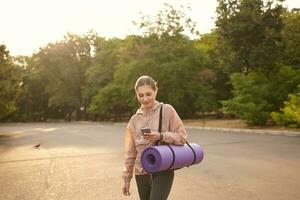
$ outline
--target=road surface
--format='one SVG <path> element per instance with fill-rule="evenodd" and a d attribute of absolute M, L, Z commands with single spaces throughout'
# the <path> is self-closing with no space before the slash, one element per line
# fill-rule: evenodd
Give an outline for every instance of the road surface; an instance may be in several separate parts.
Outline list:
<path fill-rule="evenodd" d="M 130 197 L 124 197 L 121 192 L 122 185 L 121 172 L 123 168 L 123 140 L 125 124 L 106 124 L 83 122 L 72 122 L 70 123 L 52 123 L 0 124 L 0 200 L 7 200 L 94 200 L 98 199 L 107 200 L 138 199 L 135 181 L 132 180 Z M 189 128 L 189 141 L 200 144 L 204 148 L 205 154 L 204 160 L 198 165 L 176 170 L 174 184 L 169 199 L 174 200 L 193 200 L 197 199 L 210 200 L 295 200 L 300 199 L 300 137 L 294 137 L 223 132 L 219 131 L 207 131 Z M 38 148 L 33 146 L 40 144 Z"/>

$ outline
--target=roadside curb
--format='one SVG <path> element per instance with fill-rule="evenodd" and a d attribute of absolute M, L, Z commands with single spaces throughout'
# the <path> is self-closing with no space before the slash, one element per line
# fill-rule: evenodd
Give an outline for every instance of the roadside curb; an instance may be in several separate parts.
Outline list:
<path fill-rule="evenodd" d="M 220 131 L 228 132 L 249 133 L 254 134 L 271 135 L 276 135 L 287 136 L 300 137 L 300 132 L 294 131 L 276 130 L 271 130 L 253 129 L 247 129 L 229 128 L 209 127 L 190 126 L 189 126 L 184 126 L 187 128 L 198 129 L 203 130 Z"/>
<path fill-rule="evenodd" d="M 231 128 L 212 127 L 211 127 L 191 126 L 187 125 L 183 126 L 186 128 L 203 130 L 214 131 L 232 132 L 239 133 L 257 134 L 266 135 L 276 135 L 285 136 L 300 137 L 300 132 L 294 131 L 278 130 L 260 129 L 249 129 Z M 127 124 L 125 123 L 120 122 L 118 123 L 112 123 L 116 126 L 123 126 Z"/>

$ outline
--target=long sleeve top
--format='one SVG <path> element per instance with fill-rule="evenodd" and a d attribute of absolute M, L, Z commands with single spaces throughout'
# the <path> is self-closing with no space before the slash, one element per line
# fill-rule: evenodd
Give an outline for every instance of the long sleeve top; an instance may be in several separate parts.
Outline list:
<path fill-rule="evenodd" d="M 141 132 L 141 128 L 148 127 L 153 131 L 158 131 L 159 121 L 159 116 L 161 103 L 155 101 L 155 104 L 152 110 L 145 112 L 141 108 L 137 110 L 136 114 L 131 117 L 126 128 L 125 135 L 125 167 L 122 176 L 125 181 L 130 181 L 133 175 L 133 171 L 137 175 L 142 175 L 147 173 L 143 168 L 141 162 L 141 155 L 145 148 L 155 145 L 155 143 L 145 140 Z M 187 137 L 187 133 L 183 125 L 182 121 L 176 111 L 171 105 L 167 104 L 163 104 L 162 117 L 162 130 L 163 138 L 162 142 L 178 145 L 183 145 L 186 141 Z"/>

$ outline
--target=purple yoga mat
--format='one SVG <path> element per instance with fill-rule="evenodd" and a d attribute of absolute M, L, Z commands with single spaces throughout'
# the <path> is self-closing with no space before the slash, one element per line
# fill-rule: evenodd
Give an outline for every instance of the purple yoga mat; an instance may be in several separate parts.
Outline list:
<path fill-rule="evenodd" d="M 141 158 L 142 165 L 145 170 L 150 173 L 161 171 L 168 169 L 176 169 L 187 166 L 198 164 L 203 160 L 204 154 L 202 147 L 199 145 L 194 143 L 190 143 L 191 148 L 186 144 L 181 146 L 177 145 L 166 145 L 154 146 L 146 148 L 143 152 Z M 194 162 L 194 155 L 193 150 L 194 150 L 196 157 Z M 173 165 L 171 166 L 173 159 L 175 159 Z M 172 149 L 175 155 L 173 157 Z"/>

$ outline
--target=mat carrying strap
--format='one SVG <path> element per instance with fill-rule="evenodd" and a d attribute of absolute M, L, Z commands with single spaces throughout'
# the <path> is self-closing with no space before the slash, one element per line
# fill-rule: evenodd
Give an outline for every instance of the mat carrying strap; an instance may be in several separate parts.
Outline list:
<path fill-rule="evenodd" d="M 158 131 L 161 135 L 162 127 L 162 115 L 163 103 L 161 103 L 160 111 L 159 116 L 159 124 Z M 172 153 L 173 157 L 172 162 L 168 169 L 168 170 L 172 168 L 174 164 L 175 160 L 175 153 L 171 146 L 169 144 L 165 143 L 160 143 L 161 144 L 163 144 L 169 147 Z M 196 160 L 196 154 L 194 150 L 188 142 L 186 140 L 186 144 L 189 146 L 193 153 L 193 157 L 194 156 L 192 164 L 190 166 L 194 164 Z M 158 142 L 157 140 L 156 145 L 156 146 L 159 145 L 159 140 Z M 189 167 L 188 165 L 187 167 Z M 180 169 L 179 167 L 178 169 Z M 175 168 L 174 170 L 176 170 Z"/>

